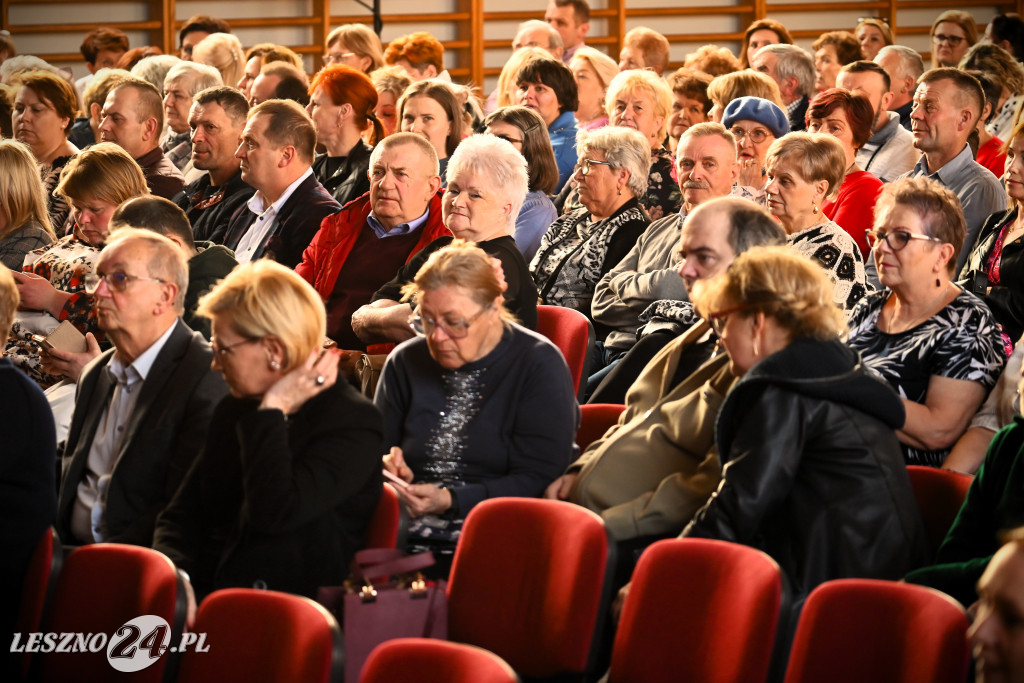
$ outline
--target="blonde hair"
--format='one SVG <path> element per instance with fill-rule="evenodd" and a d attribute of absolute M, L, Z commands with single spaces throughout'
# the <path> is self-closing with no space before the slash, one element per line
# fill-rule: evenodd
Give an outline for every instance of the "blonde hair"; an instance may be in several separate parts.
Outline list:
<path fill-rule="evenodd" d="M 232 85 L 238 82 L 244 72 L 245 62 L 245 55 L 239 40 L 235 35 L 226 33 L 212 33 L 201 40 L 193 49 L 193 61 L 214 67 L 220 72 L 223 84 Z"/>
<path fill-rule="evenodd" d="M 5 335 L 9 334 L 12 323 L 17 309 L 20 304 L 20 296 L 17 284 L 10 269 L 6 268 L 0 268 L 0 330 Z"/>
<path fill-rule="evenodd" d="M 768 100 L 779 106 L 785 112 L 787 107 L 782 101 L 781 93 L 777 84 L 772 78 L 763 73 L 747 69 L 718 76 L 711 81 L 707 88 L 707 94 L 713 105 L 717 106 L 724 111 L 725 107 L 735 99 L 745 96 L 753 96 Z"/>
<path fill-rule="evenodd" d="M 0 213 L 6 218 L 7 226 L 0 230 L 0 239 L 4 238 L 17 229 L 30 222 L 35 222 L 54 238 L 55 234 L 49 218 L 47 198 L 34 157 L 27 146 L 17 141 L 8 139 L 0 139 L 0 168 L 4 169 L 0 176 Z"/>
<path fill-rule="evenodd" d="M 380 38 L 370 28 L 363 24 L 344 24 L 331 31 L 325 43 L 328 48 L 336 42 L 340 41 L 350 50 L 360 57 L 367 57 L 371 59 L 371 66 L 366 70 L 367 74 L 384 66 L 383 48 Z"/>
<path fill-rule="evenodd" d="M 275 338 L 283 346 L 284 354 L 282 372 L 286 373 L 302 365 L 312 352 L 320 348 L 326 335 L 326 312 L 321 298 L 306 281 L 292 270 L 268 259 L 261 259 L 238 266 L 198 302 L 197 314 L 205 317 L 224 316 L 233 331 L 247 339 Z"/>
<path fill-rule="evenodd" d="M 525 47 L 517 50 L 508 58 L 499 75 L 496 88 L 498 108 L 518 104 L 518 102 L 510 93 L 518 88 L 518 75 L 523 65 L 534 59 L 550 57 L 550 53 L 540 47 Z"/>
<path fill-rule="evenodd" d="M 150 194 L 142 169 L 126 151 L 115 143 L 99 142 L 89 147 L 71 159 L 63 169 L 55 192 L 69 200 L 95 199 L 116 206 L 134 197 Z"/>
<path fill-rule="evenodd" d="M 584 62 L 592 68 L 598 76 L 603 87 L 607 90 L 611 82 L 619 72 L 617 63 L 609 56 L 590 46 L 582 45 L 574 53 L 569 65 L 570 69 L 574 68 L 578 62 Z"/>
<path fill-rule="evenodd" d="M 833 285 L 824 269 L 789 246 L 759 246 L 750 249 L 736 257 L 724 272 L 695 284 L 690 297 L 701 316 L 707 318 L 715 312 L 742 305 L 742 314 L 748 316 L 760 313 L 772 318 L 794 338 L 807 337 L 825 341 L 839 338 L 846 333 L 845 315 L 833 301 Z"/>
<path fill-rule="evenodd" d="M 644 92 L 650 96 L 654 106 L 654 114 L 662 118 L 662 123 L 656 134 L 659 146 L 667 132 L 669 119 L 672 112 L 673 97 L 672 92 L 665 80 L 653 72 L 645 70 L 627 70 L 616 75 L 608 86 L 606 95 L 605 104 L 606 113 L 611 117 L 615 101 L 623 93 L 629 95 L 638 91 Z"/>

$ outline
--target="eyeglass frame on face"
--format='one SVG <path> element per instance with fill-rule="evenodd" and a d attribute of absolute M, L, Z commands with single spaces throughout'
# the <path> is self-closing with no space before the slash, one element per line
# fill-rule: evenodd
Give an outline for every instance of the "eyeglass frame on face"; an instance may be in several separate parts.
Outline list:
<path fill-rule="evenodd" d="M 122 272 L 114 272 L 104 274 L 90 273 L 83 277 L 86 293 L 91 295 L 95 294 L 101 281 L 105 281 L 110 291 L 120 293 L 126 291 L 129 282 L 136 280 L 156 282 L 163 284 L 168 284 L 167 280 L 155 278 L 133 275 Z M 114 278 L 113 282 L 110 278 Z"/>
<path fill-rule="evenodd" d="M 469 330 L 473 323 L 494 307 L 493 303 L 481 309 L 476 315 L 455 321 L 436 321 L 419 313 L 418 306 L 409 318 L 408 323 L 416 335 L 426 338 L 431 336 L 439 326 L 451 340 L 463 339 L 468 336 Z M 456 334 L 453 328 L 459 330 Z"/>
<path fill-rule="evenodd" d="M 914 233 L 908 230 L 902 228 L 898 228 L 881 234 L 879 230 L 869 230 L 865 231 L 866 238 L 870 246 L 873 250 L 883 240 L 893 252 L 898 252 L 904 249 L 914 239 L 936 242 L 941 244 L 942 240 L 936 237 L 919 233 Z M 896 241 L 905 240 L 902 244 L 896 245 L 889 241 L 889 238 L 898 234 L 901 235 Z"/>
<path fill-rule="evenodd" d="M 602 165 L 607 166 L 611 169 L 615 167 L 611 162 L 592 159 L 585 157 L 580 159 L 575 166 L 575 168 L 579 169 L 582 175 L 585 176 L 589 175 L 592 165 Z"/>
<path fill-rule="evenodd" d="M 765 141 L 771 132 L 764 128 L 754 128 L 749 131 L 747 131 L 740 127 L 734 127 L 729 130 L 737 140 L 739 142 L 748 136 L 753 144 L 759 144 Z"/>
<path fill-rule="evenodd" d="M 351 57 L 360 56 L 354 52 L 345 52 L 343 53 L 326 53 L 322 55 L 322 60 L 326 66 L 337 63 L 342 63 L 344 59 Z"/>
<path fill-rule="evenodd" d="M 212 336 L 210 342 L 211 348 L 218 357 L 224 357 L 233 355 L 233 348 L 243 345 L 262 341 L 263 337 L 247 338 L 226 346 L 219 346 L 215 336 Z"/>
<path fill-rule="evenodd" d="M 755 308 L 749 304 L 745 304 L 732 307 L 715 312 L 709 313 L 707 317 L 707 321 L 717 336 L 721 337 L 723 328 L 728 322 L 728 316 L 735 313 L 747 311 Z"/>
<path fill-rule="evenodd" d="M 944 42 L 948 43 L 950 47 L 956 47 L 966 40 L 964 37 L 941 34 L 932 34 L 931 39 L 936 43 L 940 43 Z"/>

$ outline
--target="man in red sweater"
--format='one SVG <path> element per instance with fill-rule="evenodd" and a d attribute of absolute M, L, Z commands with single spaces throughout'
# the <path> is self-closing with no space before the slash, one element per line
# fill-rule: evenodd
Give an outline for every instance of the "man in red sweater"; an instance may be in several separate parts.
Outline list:
<path fill-rule="evenodd" d="M 305 251 L 296 271 L 320 292 L 327 309 L 327 332 L 340 348 L 354 350 L 367 348 L 353 331 L 351 324 L 352 313 L 361 306 L 368 303 L 373 293 L 393 276 L 400 266 L 419 250 L 438 237 L 450 234 L 442 221 L 439 168 L 436 152 L 425 138 L 411 133 L 397 133 L 382 140 L 372 151 L 369 167 L 370 192 L 349 203 L 339 212 L 324 219 L 319 231 Z"/>

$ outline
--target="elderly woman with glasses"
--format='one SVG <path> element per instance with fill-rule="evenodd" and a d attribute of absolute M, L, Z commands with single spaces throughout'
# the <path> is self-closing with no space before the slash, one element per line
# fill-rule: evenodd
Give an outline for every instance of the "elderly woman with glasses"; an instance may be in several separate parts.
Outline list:
<path fill-rule="evenodd" d="M 211 319 L 213 356 L 212 369 L 222 375 L 231 393 L 215 408 L 205 444 L 155 526 L 154 545 L 189 573 L 197 596 L 225 587 L 259 587 L 314 597 L 318 587 L 336 583 L 347 571 L 355 551 L 361 548 L 383 487 L 379 464 L 383 427 L 379 411 L 338 375 L 339 351 L 322 351 L 326 317 L 321 297 L 295 272 L 268 259 L 240 265 L 199 301 L 199 313 Z"/>
<path fill-rule="evenodd" d="M 789 133 L 789 120 L 784 110 L 769 100 L 757 97 L 745 96 L 732 100 L 725 108 L 722 123 L 736 137 L 741 171 L 737 184 L 749 198 L 763 204 L 765 199 L 765 157 L 773 142 Z"/>
<path fill-rule="evenodd" d="M 846 310 L 852 309 L 867 291 L 864 263 L 860 250 L 849 235 L 838 225 L 823 214 L 820 209 L 824 202 L 838 190 L 846 161 L 842 146 L 832 137 L 795 131 L 775 141 L 767 151 L 765 163 L 767 184 L 765 188 L 769 212 L 779 220 L 786 233 L 789 244 L 816 262 L 828 272 L 834 286 L 832 291 L 836 305 Z"/>
<path fill-rule="evenodd" d="M 942 467 L 953 444 L 965 431 L 971 419 L 998 378 L 1006 360 L 999 328 L 989 308 L 977 297 L 950 282 L 958 251 L 962 248 L 966 228 L 958 197 L 934 180 L 922 177 L 901 179 L 885 186 L 876 206 L 875 229 L 868 234 L 874 245 L 874 257 L 883 289 L 867 295 L 851 313 L 849 344 L 898 391 L 907 414 L 898 434 L 907 464 Z"/>
<path fill-rule="evenodd" d="M 934 22 L 931 29 L 932 51 L 932 68 L 941 67 L 956 67 L 968 51 L 978 40 L 978 35 L 976 22 L 970 13 L 959 10 L 949 10 L 940 14 Z"/>
<path fill-rule="evenodd" d="M 650 222 L 638 201 L 646 189 L 651 157 L 648 139 L 638 131 L 622 127 L 609 126 L 592 132 L 582 131 L 578 134 L 579 160 L 574 175 L 583 207 L 560 217 L 543 236 L 540 247 L 530 265 L 543 304 L 574 308 L 590 318 L 594 291 L 600 278 L 620 262 L 635 244 Z M 602 328 L 598 336 L 603 339 L 610 329 Z"/>
<path fill-rule="evenodd" d="M 432 550 L 438 560 L 439 574 L 446 574 L 465 516 L 482 500 L 501 496 L 540 497 L 546 486 L 563 472 L 572 457 L 578 410 L 568 369 L 558 349 L 541 336 L 513 323 L 503 305 L 502 285 L 485 251 L 459 241 L 433 254 L 403 291 L 415 307 L 410 323 L 419 336 L 398 346 L 386 360 L 374 400 L 384 413 L 386 454 L 383 467 L 401 481 L 396 488 L 413 520 L 408 533 L 410 551 Z"/>
<path fill-rule="evenodd" d="M 455 238 L 474 243 L 500 264 L 505 285 L 503 297 L 507 311 L 526 328 L 537 329 L 537 292 L 526 263 L 512 235 L 527 186 L 526 160 L 506 141 L 490 135 L 473 135 L 463 141 L 456 150 L 447 169 L 448 188 L 443 197 L 442 214 L 445 225 L 453 234 L 437 238 L 411 257 L 392 279 L 375 292 L 370 303 L 358 309 L 352 316 L 353 331 L 366 343 L 405 341 L 414 335 L 408 324 L 413 305 L 402 301 L 402 289 L 412 282 L 431 254 L 451 244 Z"/>

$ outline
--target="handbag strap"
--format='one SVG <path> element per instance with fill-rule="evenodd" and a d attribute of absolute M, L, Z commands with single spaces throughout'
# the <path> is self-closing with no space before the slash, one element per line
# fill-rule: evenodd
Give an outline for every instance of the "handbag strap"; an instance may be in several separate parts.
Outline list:
<path fill-rule="evenodd" d="M 368 577 L 385 577 L 400 574 L 419 571 L 434 564 L 434 556 L 429 552 L 407 555 L 400 550 L 390 549 L 368 549 L 357 552 L 351 567 L 351 573 L 354 579 L 361 581 Z"/>

